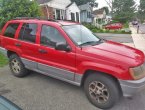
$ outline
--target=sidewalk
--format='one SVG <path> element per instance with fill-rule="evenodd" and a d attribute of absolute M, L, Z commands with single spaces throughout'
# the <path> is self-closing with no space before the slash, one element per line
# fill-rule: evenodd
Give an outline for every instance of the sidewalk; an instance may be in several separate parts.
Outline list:
<path fill-rule="evenodd" d="M 135 48 L 136 48 L 144 52 L 145 55 L 145 34 L 137 34 L 137 29 L 134 27 L 130 27 L 130 28 L 132 32 L 131 36 L 132 36 L 134 43 Z"/>

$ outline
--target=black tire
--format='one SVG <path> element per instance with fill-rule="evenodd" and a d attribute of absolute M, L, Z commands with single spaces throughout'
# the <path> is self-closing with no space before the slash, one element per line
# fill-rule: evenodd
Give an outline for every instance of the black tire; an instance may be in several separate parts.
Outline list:
<path fill-rule="evenodd" d="M 121 91 L 120 87 L 117 82 L 118 81 L 116 81 L 111 77 L 110 76 L 99 73 L 92 73 L 94 74 L 90 74 L 86 79 L 84 83 L 84 89 L 87 97 L 92 104 L 99 108 L 104 109 L 109 109 L 113 107 L 119 100 L 121 96 Z M 104 91 L 102 92 L 96 92 L 96 90 L 100 91 L 99 90 L 100 89 L 89 89 L 90 88 L 94 88 L 93 85 L 94 84 L 96 84 L 102 88 L 103 88 L 103 86 L 101 86 L 103 83 L 104 87 L 104 90 L 100 90 L 101 91 Z M 98 97 L 98 100 L 95 99 L 98 94 L 104 94 L 103 96 L 107 97 L 109 97 L 104 99 L 108 99 L 104 102 L 100 103 L 98 102 L 102 100 L 102 97 L 101 99 L 102 95 L 98 95 L 101 96 L 99 99 Z M 92 90 L 94 91 L 95 90 L 95 96 L 94 93 L 94 92 L 89 92 Z M 96 85 L 95 87 L 97 88 Z M 94 98 L 92 97 L 94 96 Z M 109 92 L 106 92 L 107 91 Z"/>
<path fill-rule="evenodd" d="M 9 65 L 10 69 L 14 76 L 21 78 L 27 76 L 29 74 L 29 70 L 27 70 L 21 60 L 16 54 L 12 54 L 9 58 Z M 16 65 L 19 67 L 14 67 L 14 62 L 18 64 Z M 17 69 L 16 70 L 16 68 L 17 68 Z"/>

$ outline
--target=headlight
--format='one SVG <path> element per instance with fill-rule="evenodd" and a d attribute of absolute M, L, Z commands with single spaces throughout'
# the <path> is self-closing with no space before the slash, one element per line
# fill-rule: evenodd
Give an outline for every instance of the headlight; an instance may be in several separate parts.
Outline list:
<path fill-rule="evenodd" d="M 144 77 L 145 77 L 145 62 L 144 64 L 138 67 L 132 68 L 129 69 L 129 71 L 133 79 L 136 80 L 140 79 Z"/>

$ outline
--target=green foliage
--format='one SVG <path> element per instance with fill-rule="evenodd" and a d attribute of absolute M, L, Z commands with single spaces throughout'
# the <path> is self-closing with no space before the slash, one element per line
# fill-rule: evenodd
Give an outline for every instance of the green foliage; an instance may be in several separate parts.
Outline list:
<path fill-rule="evenodd" d="M 2 2 L 0 13 L 0 22 L 1 26 L 6 22 L 11 19 L 18 17 L 38 17 L 40 14 L 39 8 L 38 4 L 34 1 L 26 0 L 2 0 L 1 4 Z"/>
<path fill-rule="evenodd" d="M 113 5 L 113 15 L 114 19 L 119 21 L 123 23 L 124 23 L 130 20 L 134 17 L 135 13 L 134 15 L 136 9 L 135 2 L 134 0 L 114 0 Z"/>
<path fill-rule="evenodd" d="M 4 55 L 0 53 L 0 67 L 2 67 L 8 64 L 8 60 Z"/>
<path fill-rule="evenodd" d="M 143 23 L 145 19 L 145 0 L 140 0 L 139 10 L 137 14 L 138 18 L 140 18 Z"/>
<path fill-rule="evenodd" d="M 82 23 L 84 26 L 91 30 L 96 29 L 96 27 L 88 23 Z"/>
<path fill-rule="evenodd" d="M 129 22 L 125 22 L 127 23 L 123 24 L 124 29 L 125 28 L 129 28 Z"/>
<path fill-rule="evenodd" d="M 145 11 L 145 0 L 140 0 L 140 8 L 144 13 Z"/>

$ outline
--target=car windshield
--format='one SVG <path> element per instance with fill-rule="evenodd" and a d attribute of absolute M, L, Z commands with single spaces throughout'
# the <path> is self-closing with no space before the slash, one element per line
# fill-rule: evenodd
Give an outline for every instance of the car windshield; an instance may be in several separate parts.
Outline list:
<path fill-rule="evenodd" d="M 82 25 L 71 25 L 67 26 L 63 26 L 63 28 L 64 30 L 75 43 L 76 44 L 79 46 L 88 45 L 94 45 L 98 43 L 99 43 L 100 39 L 95 35 L 88 29 L 84 26 Z"/>

